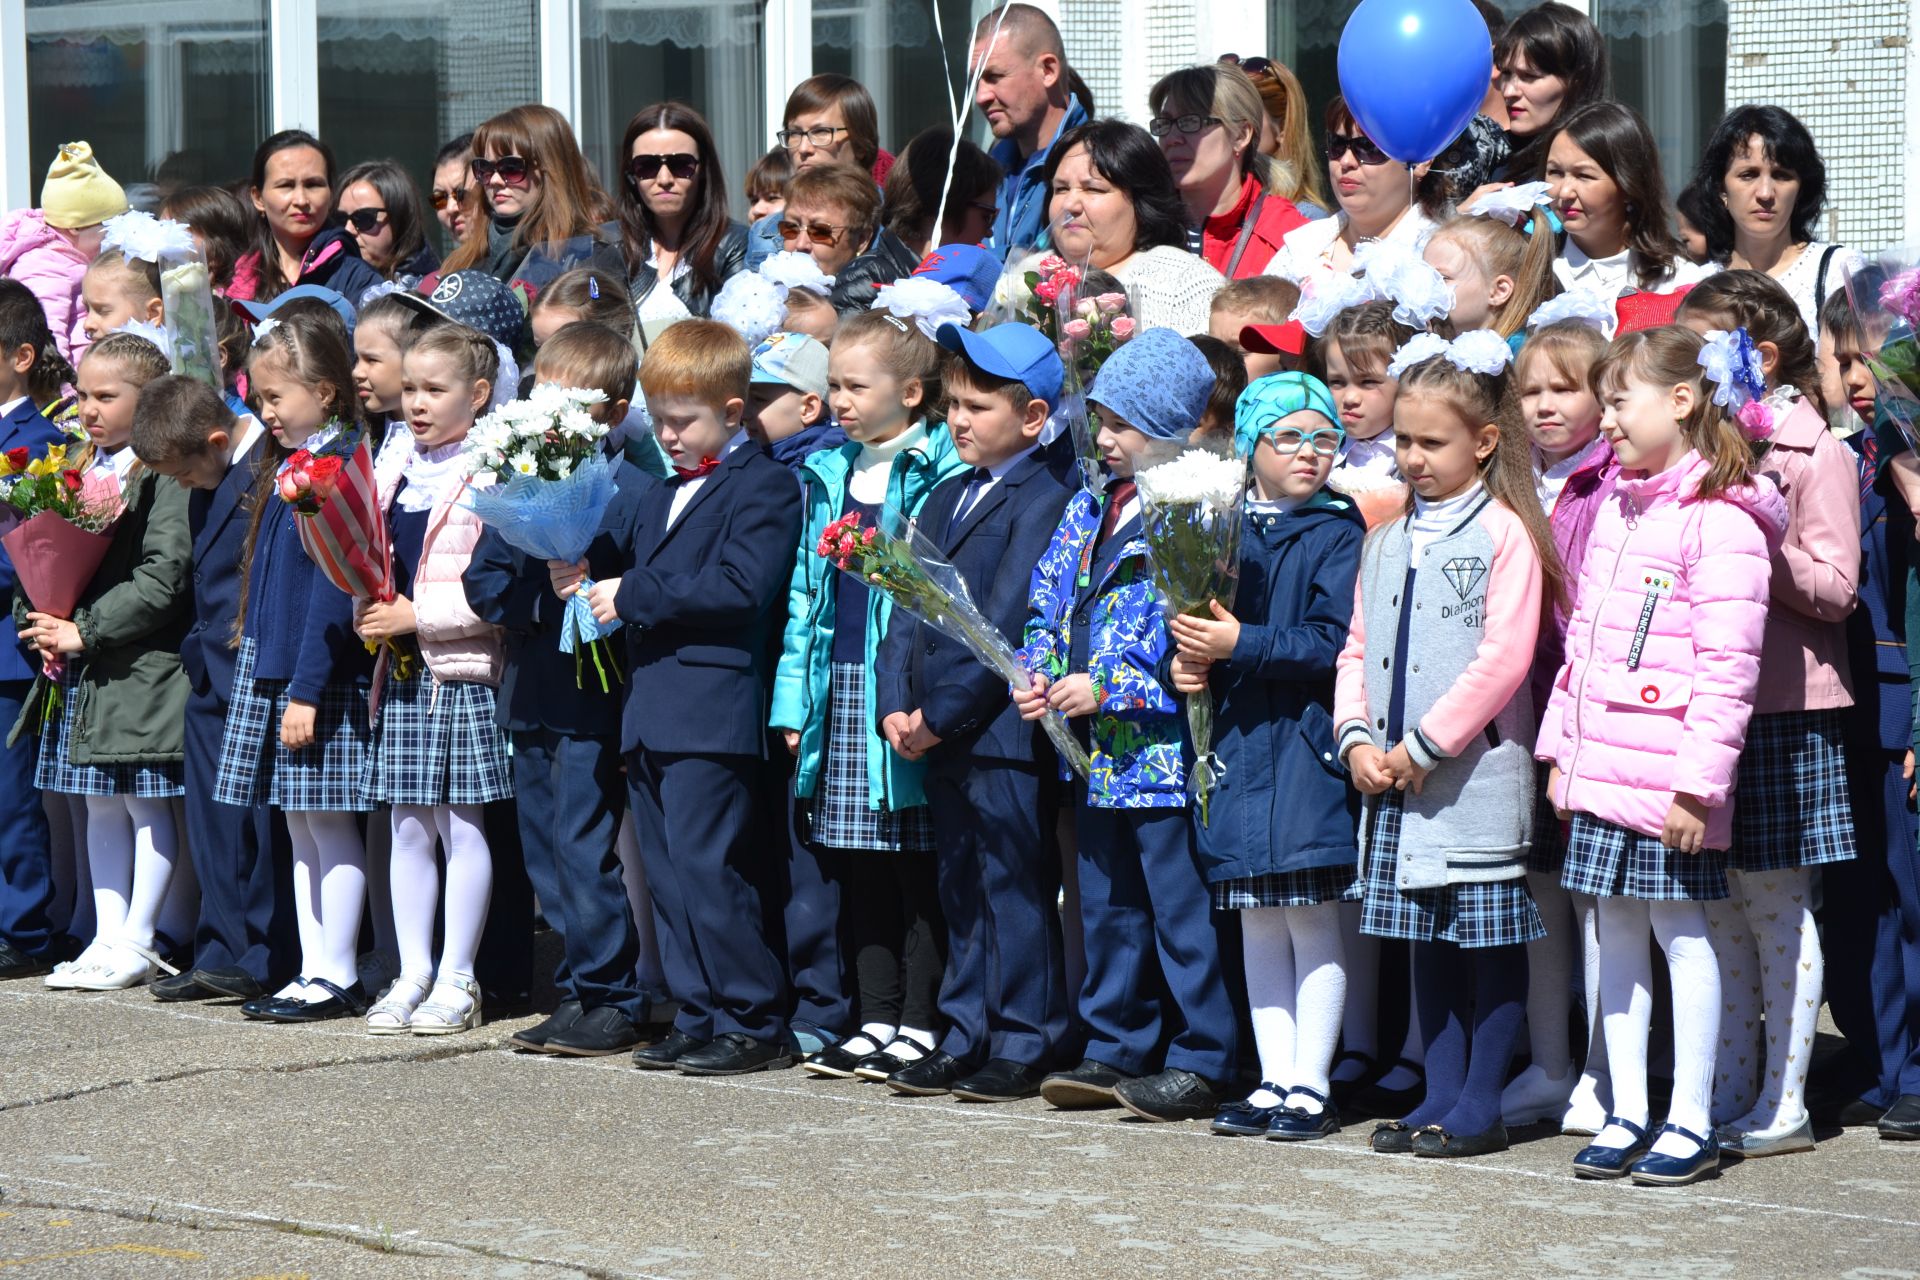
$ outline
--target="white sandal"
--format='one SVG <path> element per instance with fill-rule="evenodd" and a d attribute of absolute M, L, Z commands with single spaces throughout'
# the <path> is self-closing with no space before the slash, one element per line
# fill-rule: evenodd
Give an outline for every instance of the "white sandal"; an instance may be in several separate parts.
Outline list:
<path fill-rule="evenodd" d="M 394 979 L 366 1015 L 366 1028 L 370 1035 L 406 1035 L 409 1031 L 412 1017 L 429 993 L 429 980 L 402 973 Z"/>
<path fill-rule="evenodd" d="M 437 979 L 430 997 L 414 1011 L 410 1029 L 414 1035 L 448 1035 L 475 1029 L 481 1024 L 482 1000 L 479 985 L 471 978 L 453 977 Z M 463 1009 L 463 1002 L 455 992 L 470 997 L 471 1004 Z"/>

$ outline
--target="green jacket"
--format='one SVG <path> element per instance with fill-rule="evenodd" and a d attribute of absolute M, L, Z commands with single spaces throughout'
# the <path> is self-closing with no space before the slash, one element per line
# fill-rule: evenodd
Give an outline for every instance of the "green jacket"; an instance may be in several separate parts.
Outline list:
<path fill-rule="evenodd" d="M 183 760 L 184 720 L 189 684 L 178 656 L 191 622 L 193 566 L 187 492 L 176 483 L 139 468 L 130 479 L 125 504 L 105 556 L 73 614 L 85 650 L 73 660 L 81 664 L 70 759 L 75 765 L 164 764 Z M 46 689 L 42 674 L 14 729 L 15 735 L 36 728 Z M 23 620 L 30 603 L 16 590 L 14 618 Z"/>
<path fill-rule="evenodd" d="M 850 469 L 862 450 L 857 441 L 810 455 L 798 470 L 804 493 L 805 520 L 790 586 L 788 614 L 773 692 L 770 723 L 775 729 L 798 730 L 800 739 L 794 785 L 796 796 L 811 798 L 823 773 L 831 695 L 831 657 L 835 619 L 835 567 L 815 550 L 823 530 L 843 513 Z M 886 505 L 913 517 L 940 482 L 968 467 L 958 456 L 944 422 L 932 426 L 925 441 L 896 455 L 888 479 Z M 894 811 L 925 803 L 923 762 L 908 762 L 889 748 L 871 718 L 866 726 L 869 803 L 875 809 Z M 878 706 L 873 663 L 891 611 L 891 602 L 879 592 L 869 592 L 865 644 L 865 678 L 869 711 Z"/>

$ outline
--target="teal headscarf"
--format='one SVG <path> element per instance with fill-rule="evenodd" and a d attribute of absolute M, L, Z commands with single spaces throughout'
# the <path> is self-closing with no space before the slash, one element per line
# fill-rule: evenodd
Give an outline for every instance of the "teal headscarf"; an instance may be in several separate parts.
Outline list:
<path fill-rule="evenodd" d="M 1251 382 L 1241 394 L 1236 402 L 1234 444 L 1236 454 L 1243 458 L 1251 458 L 1260 438 L 1280 419 L 1299 411 L 1310 411 L 1321 415 L 1330 427 L 1343 430 L 1330 391 L 1322 381 L 1308 374 L 1289 371 L 1266 375 Z"/>

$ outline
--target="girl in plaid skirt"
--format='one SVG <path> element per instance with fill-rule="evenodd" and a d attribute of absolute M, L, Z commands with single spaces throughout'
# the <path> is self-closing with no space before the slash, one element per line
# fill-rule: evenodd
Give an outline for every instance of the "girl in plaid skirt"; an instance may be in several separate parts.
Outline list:
<path fill-rule="evenodd" d="M 370 1033 L 439 1035 L 473 1029 L 481 1021 L 481 994 L 473 969 L 493 885 L 482 806 L 512 795 L 505 739 L 495 720 L 495 694 L 503 666 L 499 629 L 480 620 L 466 601 L 462 578 L 481 530 L 477 516 L 456 501 L 464 486 L 463 443 L 478 413 L 488 404 L 499 366 L 492 341 L 462 325 L 447 322 L 414 339 L 403 358 L 403 403 L 415 445 L 398 477 L 380 495 L 388 506 L 397 594 L 392 602 L 355 601 L 355 626 L 366 641 L 400 640 L 407 659 L 393 662 L 378 697 L 364 789 L 366 803 L 391 806 L 391 888 L 402 972 L 366 1016 Z M 444 905 L 445 928 L 437 971 L 432 950 L 435 919 Z M 437 846 L 446 854 L 444 898 Z"/>
<path fill-rule="evenodd" d="M 1749 1157 L 1810 1150 L 1814 1141 L 1804 1093 L 1823 988 L 1823 955 L 1813 916 L 1815 867 L 1854 859 L 1855 840 L 1843 745 L 1843 709 L 1852 705 L 1842 624 L 1855 607 L 1860 565 L 1860 471 L 1854 452 L 1827 429 L 1811 337 L 1785 287 L 1759 271 L 1735 270 L 1714 276 L 1691 292 L 1680 310 L 1680 321 L 1699 331 L 1745 328 L 1757 350 L 1763 380 L 1744 390 L 1772 421 L 1756 470 L 1775 482 L 1788 503 L 1787 530 L 1776 558 L 1754 713 L 1741 763 L 1728 858 L 1730 896 L 1708 912 L 1723 988 L 1720 1036 L 1734 1047 L 1719 1059 L 1713 1111 L 1727 1153 Z"/>
<path fill-rule="evenodd" d="M 282 991 L 242 1005 L 244 1015 L 267 1021 L 304 1022 L 363 1014 L 369 999 L 357 976 L 356 953 L 366 893 L 365 854 L 357 815 L 369 808 L 359 792 L 367 750 L 366 651 L 352 631 L 352 601 L 319 573 L 301 546 L 296 509 L 275 496 L 278 468 L 263 468 L 251 498 L 250 523 L 241 561 L 241 607 L 233 625 L 238 656 L 214 799 L 237 806 L 270 805 L 282 814 L 292 847 L 294 903 L 302 952 L 300 972 Z M 318 434 L 352 431 L 357 422 L 344 329 L 331 312 L 301 312 L 266 327 L 252 346 L 248 366 L 250 393 L 281 454 L 317 443 Z"/>
<path fill-rule="evenodd" d="M 1373 1135 L 1374 1150 L 1440 1157 L 1472 1156 L 1507 1148 L 1500 1097 L 1525 1005 L 1528 943 L 1544 932 L 1524 878 L 1534 802 L 1533 711 L 1526 680 L 1542 615 L 1543 582 L 1558 595 L 1559 564 L 1535 490 L 1528 440 L 1506 371 L 1510 348 L 1495 332 L 1480 329 L 1451 340 L 1421 334 L 1396 354 L 1387 372 L 1399 380 L 1396 445 L 1412 491 L 1406 516 L 1376 528 L 1363 553 L 1350 636 L 1339 660 L 1335 715 L 1343 757 L 1366 801 L 1361 834 L 1363 932 L 1413 943 L 1413 995 L 1426 1048 L 1426 1096 L 1408 1116 L 1384 1122 Z"/>
<path fill-rule="evenodd" d="M 1592 373 L 1604 407 L 1603 428 L 1623 468 L 1613 494 L 1596 514 L 1566 640 L 1566 658 L 1553 686 L 1539 737 L 1539 756 L 1553 763 L 1548 789 L 1560 816 L 1572 822 L 1561 883 L 1572 892 L 1598 894 L 1601 1004 L 1613 1097 L 1612 1114 L 1573 1164 L 1581 1176 L 1673 1184 L 1701 1178 L 1720 1158 L 1709 1114 L 1722 990 L 1708 926 L 1709 913 L 1728 893 L 1724 854 L 1734 831 L 1729 799 L 1757 687 L 1772 555 L 1786 524 L 1786 505 L 1770 481 L 1750 474 L 1749 443 L 1712 396 L 1699 367 L 1703 343 L 1687 328 L 1668 326 L 1617 338 Z M 1674 1086 L 1666 1123 L 1657 1136 L 1648 1133 L 1647 1048 L 1652 1000 L 1648 930 L 1665 952 L 1673 994 Z"/>

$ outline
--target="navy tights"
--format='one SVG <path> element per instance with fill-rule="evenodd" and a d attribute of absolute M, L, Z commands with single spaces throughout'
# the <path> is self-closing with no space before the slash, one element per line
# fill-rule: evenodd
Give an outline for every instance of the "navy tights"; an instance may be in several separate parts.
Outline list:
<path fill-rule="evenodd" d="M 1426 1093 L 1422 1102 L 1403 1120 L 1411 1129 L 1436 1124 L 1448 1133 L 1468 1135 L 1489 1131 L 1501 1117 L 1501 1098 L 1516 1039 L 1524 1017 L 1528 980 L 1526 948 L 1522 945 L 1467 949 L 1447 942 L 1413 943 L 1413 994 L 1426 1051 Z"/>

